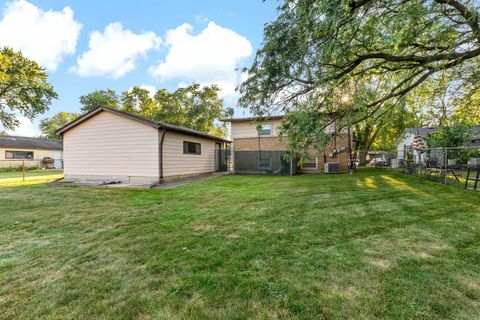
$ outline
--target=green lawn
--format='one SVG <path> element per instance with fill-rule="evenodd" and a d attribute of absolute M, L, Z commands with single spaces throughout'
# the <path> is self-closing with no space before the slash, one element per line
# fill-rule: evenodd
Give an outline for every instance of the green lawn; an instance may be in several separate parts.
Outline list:
<path fill-rule="evenodd" d="M 13 186 L 20 185 L 20 183 L 27 184 L 31 184 L 47 182 L 63 177 L 63 170 L 26 170 L 24 174 L 22 171 L 0 172 L 0 186 Z M 23 177 L 25 174 L 25 181 L 23 181 Z"/>
<path fill-rule="evenodd" d="M 389 171 L 365 170 L 353 175 L 301 175 L 289 177 L 227 176 L 166 190 L 49 187 L 41 185 L 0 187 L 0 318 L 13 319 L 152 319 L 343 319 L 347 318 L 364 319 L 480 319 L 480 194 Z"/>

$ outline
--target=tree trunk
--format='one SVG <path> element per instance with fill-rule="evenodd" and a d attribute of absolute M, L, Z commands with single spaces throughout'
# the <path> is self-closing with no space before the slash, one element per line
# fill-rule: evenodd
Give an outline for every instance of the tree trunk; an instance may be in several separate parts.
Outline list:
<path fill-rule="evenodd" d="M 367 151 L 363 150 L 361 150 L 359 154 L 359 166 L 364 166 L 366 165 L 366 161 Z"/>

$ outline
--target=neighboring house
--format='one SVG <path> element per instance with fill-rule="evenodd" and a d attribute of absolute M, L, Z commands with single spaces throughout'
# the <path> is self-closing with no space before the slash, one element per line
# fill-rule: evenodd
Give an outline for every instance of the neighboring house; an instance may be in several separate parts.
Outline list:
<path fill-rule="evenodd" d="M 480 147 L 480 125 L 474 125 L 476 126 L 472 126 L 471 129 L 473 132 L 473 137 L 464 143 L 465 146 Z"/>
<path fill-rule="evenodd" d="M 418 163 L 419 156 L 421 156 L 423 161 L 425 157 L 425 154 L 420 155 L 417 151 L 413 149 L 412 145 L 414 140 L 415 135 L 418 133 L 423 139 L 426 148 L 428 148 L 427 142 L 427 138 L 429 134 L 436 132 L 438 130 L 435 128 L 406 128 L 397 142 L 397 160 L 405 160 L 409 156 L 414 158 Z"/>
<path fill-rule="evenodd" d="M 65 181 L 91 180 L 98 181 L 118 181 L 135 184 L 149 184 L 177 178 L 219 171 L 225 167 L 219 160 L 226 160 L 217 156 L 231 141 L 186 128 L 150 120 L 105 107 L 101 107 L 80 117 L 58 130 L 57 134 L 63 136 L 64 150 L 64 173 Z"/>
<path fill-rule="evenodd" d="M 471 141 L 469 141 L 468 145 L 471 146 L 476 146 L 480 147 L 480 136 L 476 136 L 472 138 Z"/>
<path fill-rule="evenodd" d="M 351 139 L 349 144 L 348 134 L 334 135 L 334 127 L 326 130 L 332 134 L 332 142 L 327 148 L 320 150 L 309 150 L 310 157 L 304 161 L 302 165 L 298 167 L 295 161 L 285 161 L 285 155 L 292 152 L 288 149 L 286 141 L 282 141 L 279 135 L 278 129 L 281 124 L 283 116 L 270 116 L 272 117 L 240 118 L 226 119 L 223 121 L 231 123 L 231 136 L 233 143 L 233 160 L 235 173 L 246 173 L 293 174 L 297 172 L 297 169 L 304 172 L 324 172 L 326 167 L 325 164 L 329 167 L 330 172 L 348 172 L 349 166 L 349 147 L 351 147 Z"/>
<path fill-rule="evenodd" d="M 414 138 L 417 132 L 423 139 L 426 148 L 428 148 L 427 139 L 428 135 L 434 133 L 439 129 L 435 128 L 406 128 L 397 143 L 397 160 L 404 160 L 408 156 L 412 157 L 418 164 L 418 160 L 420 157 L 422 161 L 425 161 L 426 154 L 424 153 L 420 155 L 412 146 Z M 480 132 L 480 126 L 474 125 L 469 128 L 474 132 L 474 137 L 464 142 L 464 146 L 480 146 L 480 136 L 478 136 Z"/>
<path fill-rule="evenodd" d="M 62 169 L 62 154 L 63 146 L 61 141 L 57 140 L 27 137 L 0 135 L 0 167 L 15 167 L 23 165 L 30 167 L 40 167 Z"/>

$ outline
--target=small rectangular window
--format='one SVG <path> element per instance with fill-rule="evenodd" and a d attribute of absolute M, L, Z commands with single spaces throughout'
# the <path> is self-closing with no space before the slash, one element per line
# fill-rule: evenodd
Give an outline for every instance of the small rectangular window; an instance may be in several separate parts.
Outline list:
<path fill-rule="evenodd" d="M 268 136 L 272 135 L 272 124 L 263 124 L 259 126 L 258 131 L 259 136 Z"/>
<path fill-rule="evenodd" d="M 184 154 L 193 154 L 200 155 L 201 153 L 201 144 L 192 142 L 184 141 L 183 144 L 183 150 Z"/>
<path fill-rule="evenodd" d="M 308 169 L 312 170 L 317 169 L 317 159 L 315 158 L 309 158 L 305 159 L 302 165 L 302 168 L 308 170 Z"/>
<path fill-rule="evenodd" d="M 272 168 L 272 158 L 270 157 L 264 157 L 260 159 L 259 164 L 259 169 L 262 170 L 271 170 Z"/>
<path fill-rule="evenodd" d="M 5 159 L 33 159 L 34 157 L 34 155 L 33 151 L 22 151 L 9 150 L 5 151 Z"/>

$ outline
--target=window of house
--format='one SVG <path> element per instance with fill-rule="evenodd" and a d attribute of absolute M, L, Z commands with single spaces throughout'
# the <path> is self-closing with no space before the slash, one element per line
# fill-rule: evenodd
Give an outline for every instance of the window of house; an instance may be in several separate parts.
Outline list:
<path fill-rule="evenodd" d="M 34 158 L 34 154 L 33 151 L 20 151 L 9 150 L 5 151 L 5 159 L 32 159 Z"/>
<path fill-rule="evenodd" d="M 259 136 L 267 136 L 272 135 L 272 124 L 268 123 L 269 124 L 261 124 L 258 128 L 258 132 Z"/>
<path fill-rule="evenodd" d="M 302 165 L 303 170 L 304 169 L 308 169 L 312 170 L 317 169 L 317 158 L 308 158 L 306 159 L 305 159 Z"/>
<path fill-rule="evenodd" d="M 271 170 L 272 168 L 272 158 L 270 157 L 262 157 L 259 162 L 259 169 L 262 170 Z"/>
<path fill-rule="evenodd" d="M 184 154 L 193 154 L 200 155 L 201 153 L 201 144 L 192 142 L 184 141 L 183 144 L 183 148 Z"/>

